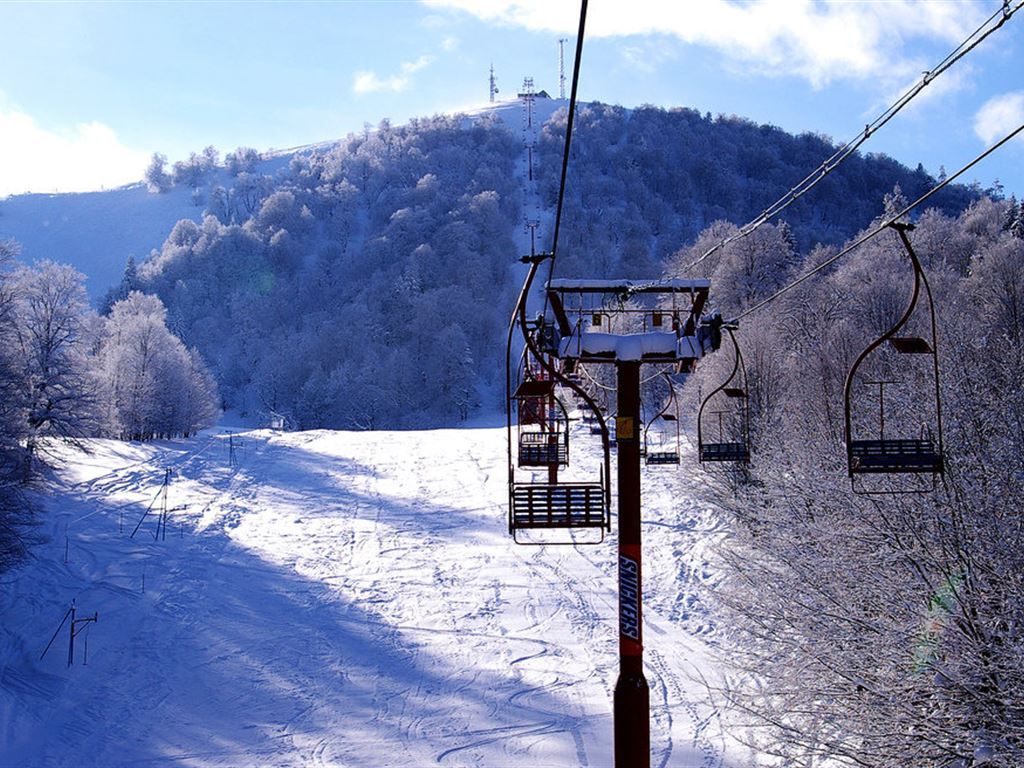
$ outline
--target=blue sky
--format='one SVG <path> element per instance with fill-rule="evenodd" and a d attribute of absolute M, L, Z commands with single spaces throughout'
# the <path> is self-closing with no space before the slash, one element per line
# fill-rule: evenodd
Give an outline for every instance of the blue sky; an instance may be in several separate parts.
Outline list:
<path fill-rule="evenodd" d="M 5 64 L 0 69 L 0 196 L 17 192 L 94 189 L 137 180 L 154 150 L 176 161 L 211 144 L 224 152 L 244 144 L 264 151 L 337 138 L 387 117 L 394 122 L 486 103 L 488 68 L 493 61 L 502 98 L 513 95 L 527 74 L 541 87 L 557 95 L 557 38 L 567 36 L 566 64 L 570 67 L 579 4 L 573 0 L 370 0 L 363 2 L 2 3 L 0 11 Z M 810 131 L 849 140 L 927 69 L 935 65 L 1002 3 L 997 0 L 888 0 L 836 3 L 789 0 L 670 2 L 654 0 L 591 0 L 581 77 L 581 98 L 625 105 L 687 106 L 717 114 L 736 114 L 794 132 Z M 863 151 L 884 152 L 911 166 L 954 171 L 1024 119 L 1024 17 L 1023 10 L 933 85 L 866 144 Z M 998 178 L 1008 192 L 1024 198 L 1024 141 L 1015 141 L 970 175 L 987 187 Z"/>

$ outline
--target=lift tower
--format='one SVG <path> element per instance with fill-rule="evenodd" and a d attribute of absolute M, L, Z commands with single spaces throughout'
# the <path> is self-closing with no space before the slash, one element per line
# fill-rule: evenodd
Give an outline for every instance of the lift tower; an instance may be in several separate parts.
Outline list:
<path fill-rule="evenodd" d="M 546 304 L 550 311 L 532 323 L 525 337 L 530 354 L 557 362 L 563 373 L 596 364 L 614 365 L 617 373 L 617 399 L 616 428 L 619 529 L 618 546 L 618 612 L 620 671 L 614 693 L 614 746 L 616 768 L 649 768 L 650 762 L 649 688 L 643 672 L 641 507 L 642 426 L 640 401 L 641 367 L 646 364 L 677 372 L 691 372 L 699 359 L 717 348 L 722 336 L 713 327 L 720 319 L 702 319 L 710 286 L 707 279 L 676 279 L 650 283 L 626 280 L 579 280 L 551 279 L 546 288 Z M 562 529 L 572 535 L 583 528 L 611 524 L 607 517 L 597 514 L 594 507 L 601 497 L 610 498 L 602 476 L 602 485 L 564 482 L 517 482 L 515 467 L 510 467 L 510 532 Z M 560 372 L 564 384 L 586 396 L 584 392 Z M 593 543 L 572 541 L 538 543 Z"/>

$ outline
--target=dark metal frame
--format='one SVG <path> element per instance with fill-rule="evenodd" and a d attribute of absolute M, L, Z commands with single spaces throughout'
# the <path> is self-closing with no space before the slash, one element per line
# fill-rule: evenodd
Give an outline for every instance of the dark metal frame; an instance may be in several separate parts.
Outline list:
<path fill-rule="evenodd" d="M 728 377 L 702 400 L 697 417 L 698 459 L 701 464 L 709 462 L 734 462 L 749 463 L 750 459 L 748 382 L 741 351 L 735 336 L 735 325 L 723 325 L 722 327 L 728 334 L 734 348 L 734 365 Z M 740 409 L 742 441 L 710 443 L 704 441 L 703 419 L 704 411 L 712 399 L 721 392 L 727 397 L 741 400 L 742 404 Z M 739 375 L 739 386 L 730 386 Z"/>
<path fill-rule="evenodd" d="M 557 336 L 563 339 L 575 336 L 582 343 L 582 331 L 586 321 L 594 328 L 593 320 L 597 315 L 610 323 L 611 316 L 634 316 L 642 320 L 644 332 L 663 327 L 653 325 L 655 315 L 664 323 L 666 319 L 670 321 L 665 332 L 674 332 L 677 339 L 693 336 L 695 345 L 700 345 L 698 321 L 706 304 L 710 285 L 708 279 L 677 279 L 650 283 L 628 280 L 577 280 L 562 279 L 550 281 L 546 289 L 546 300 L 553 316 Z M 571 345 L 564 357 L 579 362 L 614 363 L 614 354 L 606 352 L 591 353 L 580 349 L 572 350 Z M 643 308 L 630 309 L 622 305 L 631 298 L 666 296 L 671 295 L 671 307 Z M 692 367 L 693 359 L 681 360 L 676 352 L 651 352 L 643 355 L 643 362 L 655 363 L 662 362 Z M 610 295 L 619 305 L 613 308 L 606 303 Z M 689 298 L 689 306 L 678 304 L 681 297 Z M 598 304 L 589 304 L 587 299 L 603 299 Z M 610 331 L 602 321 L 601 333 Z M 557 356 L 560 351 L 556 348 L 551 351 Z"/>
<path fill-rule="evenodd" d="M 512 397 L 519 401 L 517 426 L 518 462 L 519 467 L 563 467 L 569 464 L 569 416 L 564 404 L 554 393 L 554 382 L 547 380 L 539 381 L 530 379 L 525 353 L 520 367 L 521 373 L 520 381 Z M 548 411 L 547 418 L 524 422 L 523 414 L 531 410 L 523 406 L 530 401 L 544 402 L 545 411 L 553 407 L 560 413 L 557 417 Z M 532 425 L 540 426 L 539 430 L 523 429 Z"/>
<path fill-rule="evenodd" d="M 844 434 L 847 452 L 848 473 L 854 492 L 863 495 L 879 495 L 927 493 L 935 489 L 936 478 L 944 474 L 944 454 L 936 318 L 932 294 L 924 271 L 906 233 L 914 229 L 914 225 L 892 222 L 891 226 L 899 236 L 914 269 L 914 286 L 912 295 L 907 307 L 896 324 L 862 351 L 851 367 L 844 386 Z M 884 435 L 884 393 L 880 393 L 879 440 L 853 440 L 852 405 L 852 389 L 858 368 L 869 355 L 888 340 L 900 354 L 929 354 L 932 358 L 935 405 L 935 440 L 930 435 L 917 439 L 887 439 Z M 868 489 L 857 482 L 859 475 L 872 474 L 886 475 L 927 474 L 933 475 L 929 488 Z M 931 341 L 913 337 L 896 337 L 897 333 L 905 326 L 913 314 L 922 295 L 922 288 L 930 319 Z M 880 389 L 886 382 L 879 382 Z"/>
<path fill-rule="evenodd" d="M 611 527 L 610 442 L 608 426 L 596 402 L 584 389 L 550 362 L 540 348 L 534 334 L 544 334 L 546 329 L 535 323 L 532 329 L 526 313 L 526 302 L 540 263 L 548 258 L 546 253 L 528 258 L 531 267 L 522 287 L 509 323 L 506 352 L 506 400 L 508 468 L 508 529 L 516 544 L 531 545 L 555 545 L 600 544 Z M 516 463 L 513 459 L 512 414 L 514 399 L 512 388 L 512 357 L 514 332 L 517 326 L 521 329 L 525 345 L 523 352 L 524 359 L 533 358 L 553 381 L 573 391 L 579 399 L 585 402 L 597 418 L 602 438 L 604 455 L 598 483 L 516 482 Z M 579 529 L 600 530 L 600 537 L 596 540 L 558 540 L 528 541 L 520 539 L 518 533 L 523 530 L 561 530 L 570 531 Z M 546 500 L 546 511 L 534 509 L 534 501 Z M 594 494 L 600 499 L 599 510 L 594 509 Z"/>

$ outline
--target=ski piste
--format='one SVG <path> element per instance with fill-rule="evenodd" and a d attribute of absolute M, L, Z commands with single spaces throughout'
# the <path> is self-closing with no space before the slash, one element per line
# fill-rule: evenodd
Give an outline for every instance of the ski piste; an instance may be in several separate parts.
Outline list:
<path fill-rule="evenodd" d="M 142 445 L 90 440 L 88 454 L 60 446 L 40 532 L 49 536 L 26 565 L 6 574 L 2 598 L 1 763 L 12 765 L 141 765 L 610 766 L 612 762 L 612 693 L 618 668 L 618 561 L 605 548 L 517 547 L 504 534 L 506 496 L 502 429 L 482 428 L 402 432 L 207 432 L 193 439 Z M 701 597 L 716 575 L 708 550 L 725 531 L 712 510 L 697 503 L 685 473 L 653 473 L 645 479 L 644 536 L 645 674 L 650 684 L 652 766 L 742 768 L 755 762 L 729 733 L 714 691 L 721 667 L 714 659 L 715 628 Z M 38 655 L 71 602 L 101 620 L 89 628 L 89 658 L 69 667 L 61 653 Z M 129 534 L 160 490 L 169 469 L 167 538 L 153 540 L 158 518 L 152 513 L 132 539 Z"/>

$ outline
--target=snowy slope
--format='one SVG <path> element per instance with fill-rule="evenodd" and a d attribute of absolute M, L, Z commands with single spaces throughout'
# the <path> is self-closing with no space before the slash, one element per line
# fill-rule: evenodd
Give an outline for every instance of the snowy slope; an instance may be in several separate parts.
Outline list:
<path fill-rule="evenodd" d="M 25 194 L 0 199 L 0 239 L 13 238 L 22 246 L 21 260 L 30 263 L 46 259 L 70 264 L 87 276 L 86 286 L 90 296 L 96 300 L 120 280 L 128 257 L 132 255 L 139 264 L 154 250 L 161 247 L 174 224 L 184 218 L 200 221 L 205 205 L 193 202 L 191 189 L 182 184 L 160 194 L 150 193 L 143 182 L 109 190 L 85 193 Z M 316 148 L 312 146 L 268 153 L 256 168 L 256 173 L 273 175 L 286 166 L 295 153 Z M 210 174 L 201 190 L 203 202 L 208 191 L 218 184 L 230 188 L 233 181 L 222 167 Z"/>
<path fill-rule="evenodd" d="M 0 753 L 3 765 L 374 766 L 611 766 L 611 694 L 616 676 L 614 537 L 597 547 L 515 547 L 505 533 L 504 430 L 489 428 L 457 431 L 275 434 L 261 430 L 234 437 L 237 466 L 229 467 L 227 437 L 211 434 L 189 441 L 143 446 L 97 441 L 90 456 L 68 453 L 58 474 L 61 491 L 48 497 L 43 527 L 52 537 L 30 564 L 5 576 L 0 605 Z M 684 476 L 697 473 L 646 473 L 645 560 L 647 673 L 651 685 L 653 766 L 738 768 L 752 764 L 727 734 L 700 678 L 717 676 L 706 638 L 714 636 L 699 597 L 711 574 L 706 549 L 721 534 L 713 514 L 687 500 Z M 66 633 L 39 659 L 72 599 L 83 616 L 98 610 L 100 620 L 78 639 L 76 664 L 68 669 Z M 167 539 L 153 540 L 157 517 L 147 516 L 133 539 L 129 535 L 160 488 L 165 468 L 172 468 Z M 82 665 L 83 638 L 89 639 L 88 665 Z"/>
<path fill-rule="evenodd" d="M 87 291 L 95 299 L 120 280 L 128 257 L 133 255 L 138 263 L 144 260 L 152 249 L 159 249 L 173 225 L 182 218 L 199 219 L 203 210 L 191 204 L 190 191 L 182 186 L 162 195 L 150 194 L 142 183 L 111 190 L 85 193 L 15 195 L 0 201 L 0 239 L 12 237 L 22 245 L 21 261 L 31 263 L 46 259 L 70 264 L 87 276 Z"/>

